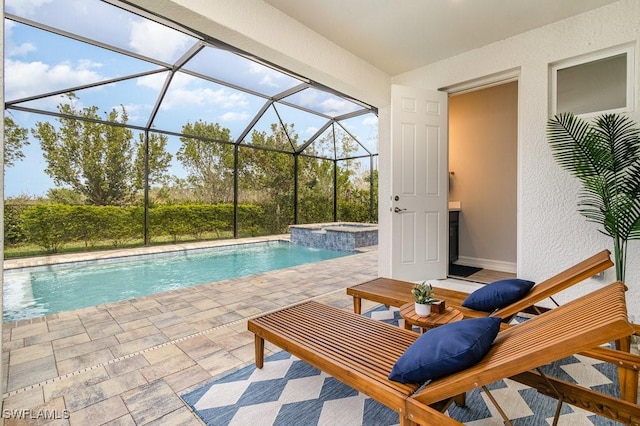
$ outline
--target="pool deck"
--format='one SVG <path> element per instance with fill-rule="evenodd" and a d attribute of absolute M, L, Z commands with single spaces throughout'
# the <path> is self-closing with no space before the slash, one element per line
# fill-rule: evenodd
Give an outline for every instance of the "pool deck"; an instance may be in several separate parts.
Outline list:
<path fill-rule="evenodd" d="M 377 247 L 373 246 L 356 255 L 198 286 L 36 318 L 3 325 L 3 417 L 12 410 L 30 410 L 31 415 L 43 412 L 69 418 L 52 420 L 0 419 L 0 424 L 111 425 L 202 425 L 200 420 L 181 399 L 181 395 L 207 382 L 254 362 L 254 336 L 246 330 L 248 318 L 306 300 L 313 299 L 347 310 L 352 310 L 352 298 L 346 295 L 345 288 L 377 277 Z M 288 239 L 288 235 L 275 237 L 179 245 L 180 249 L 269 240 Z M 100 256 L 128 255 L 175 250 L 177 246 L 121 250 Z M 26 261 L 5 261 L 15 267 L 58 262 L 60 257 L 50 256 Z M 477 284 L 447 279 L 454 288 L 467 291 L 477 288 Z M 63 260 L 86 260 L 96 254 L 62 255 Z M 280 349 L 266 342 L 264 351 L 268 354 Z M 363 300 L 363 309 L 367 310 L 377 305 Z"/>
<path fill-rule="evenodd" d="M 179 396 L 203 383 L 254 362 L 254 335 L 246 330 L 248 318 L 312 298 L 350 311 L 353 305 L 344 288 L 377 277 L 377 249 L 373 246 L 363 253 L 331 260 L 203 285 L 16 322 L 3 324 L 3 410 L 29 410 L 33 413 L 46 411 L 63 417 L 66 409 L 70 418 L 56 420 L 50 424 L 95 425 L 108 423 L 121 425 L 166 424 L 203 424 Z M 50 256 L 35 259 L 4 262 L 7 268 L 56 263 L 61 257 Z M 174 250 L 175 245 L 142 249 L 119 250 L 117 256 Z M 62 255 L 63 260 L 86 260 L 96 254 Z M 209 246 L 213 243 L 180 244 L 181 249 Z M 29 423 L 24 420 L 3 419 L 5 425 Z M 232 243 L 262 241 L 266 238 L 236 240 Z M 267 344 L 268 353 L 280 349 Z M 266 240 L 289 239 L 275 236 Z M 45 424 L 44 419 L 30 423 Z"/>

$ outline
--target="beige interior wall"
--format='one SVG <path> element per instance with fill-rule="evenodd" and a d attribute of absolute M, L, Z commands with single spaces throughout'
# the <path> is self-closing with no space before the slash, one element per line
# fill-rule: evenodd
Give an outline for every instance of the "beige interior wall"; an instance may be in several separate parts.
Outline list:
<path fill-rule="evenodd" d="M 449 144 L 450 200 L 461 202 L 459 237 L 459 259 L 457 263 L 484 267 L 512 272 L 516 272 L 517 232 L 517 117 L 518 88 L 517 81 L 449 97 Z"/>

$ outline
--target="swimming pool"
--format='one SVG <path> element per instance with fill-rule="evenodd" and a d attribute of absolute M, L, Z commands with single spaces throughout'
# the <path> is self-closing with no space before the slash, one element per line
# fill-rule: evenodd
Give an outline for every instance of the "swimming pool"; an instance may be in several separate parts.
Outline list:
<path fill-rule="evenodd" d="M 51 265 L 4 271 L 4 322 L 8 322 L 153 294 L 208 283 L 351 255 L 352 252 L 334 251 L 304 247 L 281 241 L 267 242 L 235 245 L 203 249 L 198 249 L 122 258 L 103 259 L 78 263 Z"/>

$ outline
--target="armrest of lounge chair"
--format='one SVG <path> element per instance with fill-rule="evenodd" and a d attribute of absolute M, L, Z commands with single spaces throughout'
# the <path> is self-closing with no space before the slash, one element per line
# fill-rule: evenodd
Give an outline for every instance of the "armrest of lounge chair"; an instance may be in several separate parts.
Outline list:
<path fill-rule="evenodd" d="M 609 268 L 614 265 L 610 258 L 610 253 L 607 249 L 596 254 L 545 280 L 536 284 L 526 296 L 519 301 L 497 311 L 493 315 L 506 319 L 511 317 L 535 304 Z M 413 300 L 411 289 L 415 283 L 389 278 L 380 277 L 345 289 L 346 293 L 353 297 L 354 313 L 361 313 L 361 299 L 369 300 L 386 305 L 398 307 Z M 454 307 L 462 312 L 467 318 L 486 316 L 490 313 L 469 309 L 461 306 L 468 293 L 434 286 L 435 297 L 446 301 L 447 305 Z"/>
<path fill-rule="evenodd" d="M 573 354 L 581 352 L 608 342 L 630 336 L 634 331 L 627 318 L 624 284 L 617 282 L 500 332 L 495 340 L 489 353 L 477 364 L 463 371 L 429 383 L 412 397 L 426 405 L 448 398 L 474 388 L 486 385 L 504 377 L 512 377 Z M 580 406 L 599 406 L 603 409 L 599 414 L 611 416 L 608 410 L 614 411 L 616 407 L 602 407 L 605 401 L 594 397 Z M 635 404 L 631 404 L 636 409 L 635 413 L 640 413 L 640 408 Z M 589 398 L 588 393 L 583 393 L 583 398 Z"/>

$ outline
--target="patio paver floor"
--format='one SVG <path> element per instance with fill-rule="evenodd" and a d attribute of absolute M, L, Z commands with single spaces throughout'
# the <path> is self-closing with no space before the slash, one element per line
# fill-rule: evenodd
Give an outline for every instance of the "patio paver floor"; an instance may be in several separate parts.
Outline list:
<path fill-rule="evenodd" d="M 253 316 L 312 298 L 349 310 L 353 305 L 344 288 L 377 277 L 377 251 L 372 248 L 363 253 L 322 262 L 203 285 L 11 323 L 3 325 L 3 410 L 25 410 L 32 415 L 42 412 L 56 413 L 60 417 L 51 424 L 146 424 L 203 424 L 178 396 L 204 383 L 254 362 L 253 335 L 247 331 L 246 320 Z M 4 420 L 4 424 L 45 424 L 53 419 L 19 419 L 14 417 Z M 279 349 L 267 344 L 268 354 Z"/>
<path fill-rule="evenodd" d="M 65 409 L 69 418 L 27 420 L 14 417 L 4 420 L 4 425 L 29 424 L 82 425 L 86 424 L 143 425 L 165 424 L 180 425 L 203 424 L 178 395 L 254 362 L 254 335 L 247 331 L 247 318 L 312 298 L 347 310 L 352 310 L 352 299 L 345 294 L 346 287 L 377 277 L 377 251 L 374 247 L 361 254 L 240 278 L 66 312 L 3 325 L 3 410 L 30 410 L 31 415 L 47 411 L 64 418 Z M 281 350 L 265 341 L 265 353 Z M 377 305 L 363 300 L 363 310 Z M 143 249 L 132 249 L 127 252 L 139 253 Z"/>

